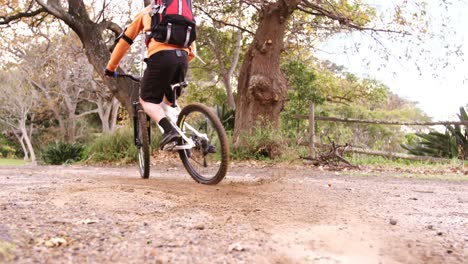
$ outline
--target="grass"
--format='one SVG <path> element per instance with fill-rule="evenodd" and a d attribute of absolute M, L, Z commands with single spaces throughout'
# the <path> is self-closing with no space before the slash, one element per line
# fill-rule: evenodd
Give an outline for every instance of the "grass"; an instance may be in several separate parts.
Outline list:
<path fill-rule="evenodd" d="M 468 176 L 463 173 L 468 167 L 468 161 L 453 160 L 449 163 L 436 163 L 417 161 L 413 161 L 402 159 L 388 159 L 380 157 L 361 155 L 353 155 L 346 157 L 352 164 L 367 168 L 369 170 L 359 171 L 351 171 L 345 172 L 342 174 L 357 176 L 372 176 L 377 174 L 399 178 L 408 178 L 430 180 L 434 179 L 438 180 L 461 181 L 468 181 Z"/>
<path fill-rule="evenodd" d="M 353 164 L 356 165 L 373 165 L 383 167 L 396 168 L 394 167 L 407 168 L 413 168 L 436 169 L 448 169 L 456 167 L 468 167 L 468 161 L 461 162 L 460 160 L 454 159 L 447 163 L 440 163 L 419 161 L 415 161 L 404 159 L 392 159 L 376 156 L 354 154 L 352 155 L 347 155 L 345 158 Z"/>
<path fill-rule="evenodd" d="M 426 173 L 409 172 L 387 171 L 383 172 L 379 171 L 348 171 L 346 172 L 340 172 L 340 174 L 348 176 L 364 177 L 383 176 L 391 177 L 396 178 L 410 179 L 427 180 L 434 180 L 457 181 L 461 181 L 463 182 L 468 181 L 468 176 L 460 174 L 450 173 L 446 174 L 434 172 Z"/>
<path fill-rule="evenodd" d="M 14 159 L 0 158 L 0 166 L 16 166 L 25 165 L 27 162 L 23 160 L 19 159 Z"/>

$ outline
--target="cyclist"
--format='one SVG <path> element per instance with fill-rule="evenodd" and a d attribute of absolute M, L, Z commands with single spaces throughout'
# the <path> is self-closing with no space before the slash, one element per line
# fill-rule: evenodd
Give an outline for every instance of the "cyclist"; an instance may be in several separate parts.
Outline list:
<path fill-rule="evenodd" d="M 177 45 L 160 42 L 151 37 L 146 39 L 147 51 L 147 57 L 145 60 L 147 67 L 142 78 L 140 91 L 139 100 L 145 112 L 162 127 L 164 131 L 160 145 L 161 150 L 168 143 L 177 140 L 179 134 L 166 116 L 162 104 L 170 105 L 174 106 L 174 94 L 170 85 L 182 81 L 186 74 L 189 62 L 195 57 L 196 47 L 194 42 L 187 48 Z M 115 72 L 121 60 L 135 39 L 142 30 L 149 36 L 151 32 L 153 6 L 150 4 L 141 11 L 117 39 L 117 43 L 113 51 L 104 73 L 107 76 L 116 77 Z"/>

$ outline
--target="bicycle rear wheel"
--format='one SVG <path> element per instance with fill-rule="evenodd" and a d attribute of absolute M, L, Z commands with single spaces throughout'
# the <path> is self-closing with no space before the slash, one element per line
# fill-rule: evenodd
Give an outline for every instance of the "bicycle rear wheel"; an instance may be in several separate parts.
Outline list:
<path fill-rule="evenodd" d="M 143 110 L 138 110 L 138 127 L 137 132 L 138 140 L 137 144 L 138 152 L 138 160 L 139 170 L 141 177 L 145 179 L 149 178 L 150 167 L 149 146 L 149 134 L 148 136 L 149 121 L 146 114 Z"/>
<path fill-rule="evenodd" d="M 190 104 L 183 108 L 178 117 L 177 124 L 187 137 L 194 141 L 196 147 L 186 150 L 179 150 L 179 155 L 186 170 L 196 182 L 209 185 L 219 183 L 225 176 L 227 172 L 229 159 L 229 151 L 226 133 L 219 119 L 210 108 L 201 104 Z M 182 144 L 187 143 L 181 138 Z M 196 132 L 189 128 L 192 127 Z"/>

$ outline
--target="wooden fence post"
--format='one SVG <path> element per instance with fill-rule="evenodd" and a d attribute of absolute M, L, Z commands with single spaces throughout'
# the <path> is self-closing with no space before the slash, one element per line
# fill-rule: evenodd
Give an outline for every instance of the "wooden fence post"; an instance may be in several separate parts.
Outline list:
<path fill-rule="evenodd" d="M 310 139 L 309 148 L 309 152 L 310 158 L 315 158 L 316 154 L 315 149 L 315 106 L 313 101 L 312 100 L 310 104 L 309 115 L 309 131 Z"/>

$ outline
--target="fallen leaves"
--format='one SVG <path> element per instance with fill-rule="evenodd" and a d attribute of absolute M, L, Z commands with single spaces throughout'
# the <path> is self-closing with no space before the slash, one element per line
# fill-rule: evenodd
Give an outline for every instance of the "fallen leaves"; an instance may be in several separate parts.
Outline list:
<path fill-rule="evenodd" d="M 236 251 L 240 252 L 245 250 L 245 248 L 239 243 L 241 242 L 236 242 L 238 243 L 231 244 L 228 248 L 228 252 L 230 253 Z"/>
<path fill-rule="evenodd" d="M 93 224 L 100 222 L 97 220 L 89 219 L 85 219 L 81 221 L 81 225 L 82 224 L 86 225 Z"/>
<path fill-rule="evenodd" d="M 41 239 L 38 240 L 36 244 L 39 245 L 37 246 L 43 245 L 50 248 L 59 247 L 68 245 L 68 244 L 67 240 L 61 237 L 54 237 L 47 240 Z"/>

